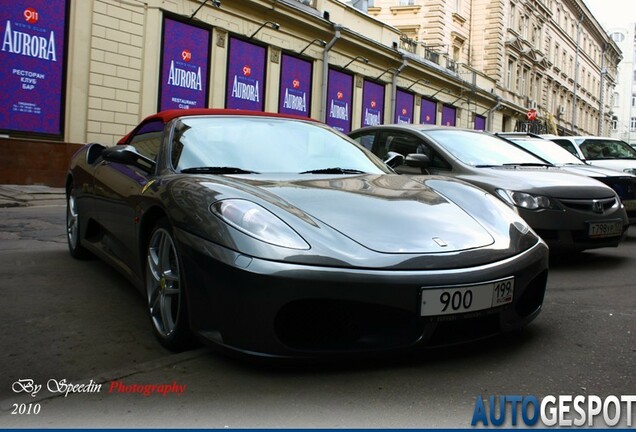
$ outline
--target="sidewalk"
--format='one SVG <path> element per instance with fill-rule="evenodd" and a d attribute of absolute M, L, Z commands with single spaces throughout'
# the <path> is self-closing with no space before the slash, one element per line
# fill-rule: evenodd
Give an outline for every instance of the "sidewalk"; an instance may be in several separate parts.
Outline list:
<path fill-rule="evenodd" d="M 57 188 L 39 185 L 0 185 L 0 208 L 16 207 L 33 206 L 64 205 L 65 201 L 65 193 L 64 188 Z"/>

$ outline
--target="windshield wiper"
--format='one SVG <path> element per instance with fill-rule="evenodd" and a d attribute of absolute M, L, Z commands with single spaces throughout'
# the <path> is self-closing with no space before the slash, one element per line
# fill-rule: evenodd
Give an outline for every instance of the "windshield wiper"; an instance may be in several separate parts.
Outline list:
<path fill-rule="evenodd" d="M 535 167 L 547 167 L 554 166 L 553 164 L 545 163 L 506 163 L 502 165 L 505 166 L 516 166 Z"/>
<path fill-rule="evenodd" d="M 337 167 L 328 168 L 318 169 L 301 172 L 300 174 L 362 174 L 365 172 L 355 169 L 350 169 Z"/>
<path fill-rule="evenodd" d="M 224 167 L 194 167 L 182 169 L 180 173 L 188 173 L 211 174 L 259 174 L 258 172 L 235 167 L 222 166 Z"/>

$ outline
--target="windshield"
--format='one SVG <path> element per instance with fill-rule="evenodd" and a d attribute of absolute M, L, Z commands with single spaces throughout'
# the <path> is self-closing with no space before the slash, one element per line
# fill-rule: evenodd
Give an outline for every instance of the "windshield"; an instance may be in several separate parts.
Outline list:
<path fill-rule="evenodd" d="M 624 142 L 619 140 L 607 140 L 600 138 L 595 138 L 591 139 L 585 139 L 581 141 L 578 140 L 580 149 L 586 159 L 636 159 L 636 150 Z"/>
<path fill-rule="evenodd" d="M 432 138 L 447 151 L 460 161 L 465 164 L 477 167 L 490 166 L 535 164 L 544 166 L 546 162 L 502 139 L 480 132 L 476 132 L 460 130 L 443 129 L 445 130 L 434 130 L 426 131 L 426 135 Z"/>
<path fill-rule="evenodd" d="M 279 118 L 215 116 L 198 116 L 179 119 L 175 125 L 172 143 L 172 165 L 179 171 L 220 174 L 267 173 L 334 173 L 345 174 L 362 172 L 377 174 L 390 172 L 383 162 L 367 150 L 347 139 L 332 129 L 317 123 Z"/>
<path fill-rule="evenodd" d="M 530 152 L 547 161 L 555 165 L 584 165 L 584 163 L 575 156 L 557 144 L 556 144 L 551 141 L 535 138 L 527 138 L 507 137 L 507 138 Z"/>

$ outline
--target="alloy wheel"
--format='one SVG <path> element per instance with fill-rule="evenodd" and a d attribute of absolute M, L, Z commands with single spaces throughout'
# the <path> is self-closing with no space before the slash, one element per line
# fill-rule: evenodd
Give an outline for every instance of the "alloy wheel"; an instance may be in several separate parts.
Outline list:
<path fill-rule="evenodd" d="M 157 332 L 164 338 L 169 337 L 176 331 L 179 318 L 181 295 L 181 283 L 179 262 L 174 242 L 170 233 L 164 228 L 160 227 L 154 231 L 148 247 L 147 260 L 147 274 L 146 281 L 148 305 L 151 318 Z"/>

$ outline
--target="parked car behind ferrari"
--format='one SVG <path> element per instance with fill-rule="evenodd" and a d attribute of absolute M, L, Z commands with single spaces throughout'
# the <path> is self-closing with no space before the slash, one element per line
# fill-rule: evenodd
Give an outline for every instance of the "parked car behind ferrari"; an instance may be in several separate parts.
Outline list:
<path fill-rule="evenodd" d="M 540 313 L 546 286 L 548 261 L 548 247 L 517 214 L 493 195 L 466 183 L 445 177 L 396 175 L 379 158 L 334 130 L 315 121 L 268 113 L 206 109 L 165 111 L 147 118 L 116 146 L 86 145 L 73 157 L 67 179 L 67 223 L 70 254 L 79 259 L 93 253 L 121 271 L 144 294 L 152 327 L 159 341 L 170 349 L 186 349 L 195 338 L 238 353 L 283 357 L 320 357 L 354 353 L 361 354 L 454 344 L 524 327 Z"/>
<path fill-rule="evenodd" d="M 505 140 L 484 132 L 432 125 L 383 125 L 372 127 L 365 127 L 349 134 L 352 138 L 371 149 L 377 156 L 395 161 L 396 153 L 407 157 L 407 164 L 395 168 L 401 172 L 418 172 L 422 169 L 429 173 L 457 178 L 478 186 L 498 197 L 516 211 L 550 246 L 551 251 L 580 250 L 619 245 L 628 227 L 627 213 L 619 198 L 612 189 L 596 180 L 568 173 Z"/>
<path fill-rule="evenodd" d="M 507 139 L 548 162 L 569 172 L 593 178 L 612 188 L 618 195 L 626 210 L 631 225 L 636 223 L 636 175 L 590 164 L 581 160 L 553 141 L 539 136 L 531 136 L 524 133 L 497 133 L 497 136 Z"/>
<path fill-rule="evenodd" d="M 553 141 L 580 159 L 593 165 L 615 170 L 636 175 L 636 150 L 620 139 L 608 137 L 588 136 L 563 136 L 543 135 L 541 136 Z"/>

